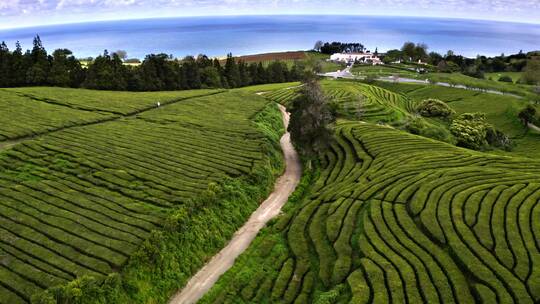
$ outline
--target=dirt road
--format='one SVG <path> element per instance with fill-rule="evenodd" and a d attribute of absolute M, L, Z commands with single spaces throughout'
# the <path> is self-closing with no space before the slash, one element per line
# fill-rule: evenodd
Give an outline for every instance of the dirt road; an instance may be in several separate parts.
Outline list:
<path fill-rule="evenodd" d="M 292 145 L 289 133 L 285 133 L 281 139 L 280 143 L 283 151 L 286 164 L 286 171 L 276 182 L 274 190 L 270 195 L 251 216 L 244 226 L 235 233 L 231 241 L 217 254 L 194 276 L 190 280 L 185 287 L 170 300 L 169 304 L 188 304 L 195 303 L 211 288 L 221 275 L 227 271 L 233 265 L 236 258 L 247 249 L 249 245 L 255 237 L 260 229 L 262 229 L 269 220 L 278 215 L 282 207 L 286 202 L 296 187 L 301 177 L 301 165 L 297 154 Z M 284 107 L 280 106 L 285 126 L 288 126 L 289 116 Z"/>

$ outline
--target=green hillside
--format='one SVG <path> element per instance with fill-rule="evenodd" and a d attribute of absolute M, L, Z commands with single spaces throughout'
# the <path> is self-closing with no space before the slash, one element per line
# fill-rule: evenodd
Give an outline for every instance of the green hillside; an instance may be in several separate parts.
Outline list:
<path fill-rule="evenodd" d="M 4 123 L 0 127 L 0 142 L 4 140 L 13 139 L 45 133 L 63 128 L 112 120 L 157 107 L 158 102 L 163 105 L 180 101 L 187 98 L 208 95 L 221 92 L 217 90 L 199 90 L 168 92 L 117 92 L 62 88 L 38 87 L 28 87 L 24 88 L 0 89 L 0 117 Z"/>
<path fill-rule="evenodd" d="M 520 124 L 517 114 L 529 101 L 522 99 L 461 89 L 427 85 L 384 83 L 372 85 L 349 81 L 322 80 L 321 84 L 339 118 L 335 131 L 335 140 L 328 151 L 319 158 L 316 172 L 306 171 L 300 187 L 291 198 L 282 215 L 260 234 L 249 249 L 237 261 L 234 267 L 223 276 L 200 303 L 502 303 L 538 303 L 540 299 L 540 242 L 540 226 L 535 224 L 540 218 L 540 184 L 539 137 Z M 440 99 L 456 112 L 455 116 L 468 112 L 484 112 L 489 123 L 511 136 L 516 145 L 510 152 L 492 148 L 488 153 L 470 150 L 429 138 L 431 134 L 412 135 L 408 123 L 418 119 L 426 131 L 437 129 L 449 133 L 450 119 L 420 117 L 416 108 L 421 101 L 429 98 Z M 289 105 L 299 89 L 282 89 L 263 94 L 269 99 Z"/>
<path fill-rule="evenodd" d="M 0 304 L 30 303 L 32 296 L 53 287 L 41 300 L 56 298 L 61 303 L 79 302 L 126 303 L 156 301 L 163 302 L 224 244 L 263 199 L 282 169 L 279 138 L 283 130 L 281 115 L 275 104 L 253 94 L 241 92 L 193 91 L 158 93 L 121 93 L 49 88 L 26 88 L 0 91 L 0 106 L 17 110 L 26 116 L 6 115 L 3 120 L 2 130 L 16 130 L 15 135 L 21 136 L 74 125 L 117 115 L 117 119 L 91 125 L 71 127 L 23 141 L 0 152 Z M 152 109 L 133 116 L 126 116 L 148 108 Z M 155 108 L 155 101 L 162 101 L 162 107 Z"/>
<path fill-rule="evenodd" d="M 419 303 L 473 303 L 534 303 L 540 299 L 540 272 L 536 264 L 540 257 L 539 226 L 533 223 L 539 218 L 538 200 L 540 196 L 540 162 L 532 159 L 499 157 L 463 149 L 386 127 L 344 120 L 339 122 L 336 131 L 336 141 L 322 159 L 320 173 L 315 175 L 304 200 L 288 206 L 286 214 L 266 230 L 206 297 L 202 303 Z"/>

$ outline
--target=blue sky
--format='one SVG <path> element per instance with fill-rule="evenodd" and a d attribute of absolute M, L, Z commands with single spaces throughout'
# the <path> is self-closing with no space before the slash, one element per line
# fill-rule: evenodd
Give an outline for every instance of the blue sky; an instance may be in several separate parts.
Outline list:
<path fill-rule="evenodd" d="M 220 15 L 286 14 L 342 14 L 444 17 L 540 23 L 540 0 L 323 0 L 169 0 L 0 0 L 0 28 L 8 28 L 52 24 L 91 21 L 183 16 Z"/>

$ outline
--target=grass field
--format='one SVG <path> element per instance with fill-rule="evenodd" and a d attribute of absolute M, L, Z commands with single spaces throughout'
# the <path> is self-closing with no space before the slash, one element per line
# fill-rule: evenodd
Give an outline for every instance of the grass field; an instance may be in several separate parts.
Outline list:
<path fill-rule="evenodd" d="M 479 79 L 467 76 L 460 73 L 431 73 L 426 75 L 430 80 L 438 82 L 443 82 L 458 85 L 464 85 L 469 87 L 490 90 L 494 90 L 506 93 L 516 94 L 517 95 L 522 96 L 527 99 L 534 100 L 536 97 L 532 90 L 532 86 L 501 82 L 494 80 Z"/>
<path fill-rule="evenodd" d="M 374 65 L 355 65 L 352 69 L 352 74 L 360 76 L 369 76 L 384 77 L 398 75 L 401 77 L 412 78 L 423 77 L 417 73 L 406 68 L 401 68 L 388 65 L 372 66 Z"/>
<path fill-rule="evenodd" d="M 499 72 L 495 73 L 486 73 L 485 76 L 486 79 L 490 79 L 490 78 L 495 81 L 498 81 L 500 77 L 505 76 L 511 77 L 510 78 L 514 81 L 512 82 L 517 83 L 521 78 L 523 74 L 522 72 Z"/>
<path fill-rule="evenodd" d="M 95 116 L 134 113 L 160 100 L 165 104 L 173 100 L 182 101 L 118 120 L 60 130 L 18 144 L 0 152 L 0 304 L 29 303 L 32 296 L 57 285 L 64 286 L 53 290 L 43 296 L 68 303 L 80 301 L 105 303 L 162 302 L 217 250 L 245 220 L 272 186 L 274 178 L 282 169 L 278 143 L 282 128 L 281 116 L 275 105 L 256 95 L 238 90 L 233 93 L 204 91 L 194 91 L 134 94 L 48 88 L 27 88 L 0 92 L 0 105 L 18 109 L 30 121 L 38 131 L 58 121 L 80 123 Z M 4 116 L 2 128 L 19 126 L 20 116 Z M 118 283 L 118 277 L 110 274 L 120 271 L 122 283 Z M 156 258 L 167 260 L 166 264 L 156 263 Z M 24 92 L 24 98 L 14 92 Z"/>
<path fill-rule="evenodd" d="M 540 271 L 535 262 L 540 258 L 539 229 L 535 222 L 539 217 L 538 200 L 540 196 L 540 162 L 532 159 L 499 157 L 463 149 L 382 126 L 343 120 L 337 124 L 335 142 L 321 160 L 320 172 L 304 182 L 309 185 L 302 200 L 293 197 L 284 214 L 261 234 L 250 248 L 206 296 L 201 303 L 492 303 L 534 303 L 540 300 Z"/>

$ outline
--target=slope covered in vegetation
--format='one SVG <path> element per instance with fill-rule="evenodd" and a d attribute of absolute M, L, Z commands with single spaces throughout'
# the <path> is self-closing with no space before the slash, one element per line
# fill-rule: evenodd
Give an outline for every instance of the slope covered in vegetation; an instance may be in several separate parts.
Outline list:
<path fill-rule="evenodd" d="M 483 111 L 487 122 L 515 137 L 526 132 L 515 111 L 526 104 L 526 100 L 459 89 L 422 85 L 383 84 L 377 86 L 348 81 L 321 81 L 322 85 L 339 119 L 335 129 L 335 140 L 328 151 L 319 157 L 316 171 L 306 171 L 299 189 L 286 206 L 283 215 L 266 228 L 231 270 L 222 277 L 200 303 L 504 303 L 536 303 L 540 301 L 540 272 L 537 264 L 540 260 L 539 226 L 535 223 L 540 220 L 540 163 L 537 159 L 538 151 L 488 151 L 511 156 L 502 156 L 456 147 L 451 137 L 450 144 L 431 138 L 433 129 L 450 134 L 452 120 L 463 119 L 461 115 L 471 111 Z M 289 104 L 300 92 L 296 89 L 281 89 L 263 95 L 272 100 Z M 425 133 L 412 134 L 411 121 L 419 121 Z M 430 106 L 429 115 L 422 116 L 419 107 Z M 440 117 L 430 117 L 440 112 L 445 114 Z"/>
<path fill-rule="evenodd" d="M 29 303 L 33 297 L 37 303 L 73 302 L 102 303 L 165 302 L 170 294 L 180 286 L 216 251 L 223 245 L 256 207 L 273 185 L 274 177 L 283 170 L 278 138 L 283 131 L 281 116 L 276 105 L 260 97 L 240 91 L 228 92 L 187 91 L 179 93 L 145 93 L 144 98 L 132 102 L 127 93 L 81 91 L 78 99 L 75 90 L 43 88 L 39 89 L 17 89 L 34 96 L 33 104 L 47 106 L 46 100 L 52 99 L 69 106 L 53 105 L 65 110 L 63 115 L 68 116 L 73 106 L 107 111 L 132 112 L 134 107 L 150 105 L 157 100 L 184 100 L 122 119 L 61 130 L 22 142 L 0 152 L 0 304 Z M 46 125 L 55 120 L 45 113 L 35 113 L 35 119 Z M 1 92 L 4 102 L 16 94 Z M 4 127 L 9 127 L 18 118 L 12 117 Z"/>
<path fill-rule="evenodd" d="M 321 160 L 320 173 L 315 175 L 304 200 L 291 202 L 285 215 L 269 227 L 235 266 L 204 299 L 203 303 L 371 303 L 457 303 L 483 302 L 488 303 L 534 303 L 540 299 L 540 273 L 536 264 L 540 257 L 539 230 L 535 222 L 540 218 L 540 162 L 525 158 L 499 157 L 463 149 L 387 127 L 350 121 L 340 121 L 336 129 L 336 141 Z"/>

